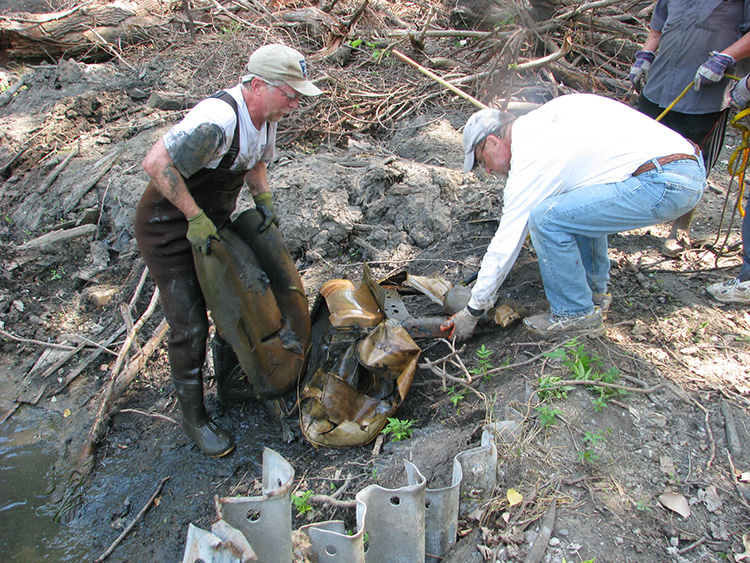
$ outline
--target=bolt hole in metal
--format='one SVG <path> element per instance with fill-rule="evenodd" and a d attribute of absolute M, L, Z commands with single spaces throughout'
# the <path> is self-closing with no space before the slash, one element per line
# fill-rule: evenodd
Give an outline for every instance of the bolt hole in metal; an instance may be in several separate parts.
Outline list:
<path fill-rule="evenodd" d="M 400 499 L 398 496 L 394 496 L 390 498 L 390 503 L 394 506 L 396 506 L 400 505 Z"/>
<path fill-rule="evenodd" d="M 261 516 L 261 514 L 260 510 L 254 509 L 248 511 L 246 516 L 249 522 L 256 522 L 260 520 Z"/>
<path fill-rule="evenodd" d="M 337 550 L 335 546 L 333 545 L 327 545 L 325 549 L 326 554 L 330 556 L 334 556 L 337 554 Z"/>

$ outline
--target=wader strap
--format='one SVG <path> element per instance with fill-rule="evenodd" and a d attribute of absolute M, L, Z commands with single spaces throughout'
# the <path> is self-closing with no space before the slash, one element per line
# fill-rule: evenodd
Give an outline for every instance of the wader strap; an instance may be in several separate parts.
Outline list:
<path fill-rule="evenodd" d="M 215 178 L 222 183 L 234 162 L 239 151 L 240 139 L 240 122 L 236 100 L 229 94 L 225 91 L 218 91 L 210 97 L 222 100 L 233 108 L 236 118 L 236 124 L 233 139 L 229 149 L 220 162 L 215 171 L 219 175 Z"/>

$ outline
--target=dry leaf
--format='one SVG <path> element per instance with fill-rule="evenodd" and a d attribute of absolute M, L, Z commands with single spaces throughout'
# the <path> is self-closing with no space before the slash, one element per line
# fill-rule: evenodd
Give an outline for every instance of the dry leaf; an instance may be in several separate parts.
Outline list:
<path fill-rule="evenodd" d="M 513 489 L 509 489 L 506 496 L 510 506 L 514 506 L 522 502 L 523 498 L 520 493 Z"/>
<path fill-rule="evenodd" d="M 658 497 L 658 501 L 665 507 L 679 514 L 685 518 L 690 517 L 690 508 L 688 502 L 684 496 L 678 493 L 666 492 Z"/>
<path fill-rule="evenodd" d="M 506 511 L 502 513 L 502 518 L 506 524 L 509 522 L 511 516 L 509 512 Z"/>
<path fill-rule="evenodd" d="M 68 417 L 72 414 L 69 408 L 65 408 L 63 412 L 63 418 L 67 418 Z"/>

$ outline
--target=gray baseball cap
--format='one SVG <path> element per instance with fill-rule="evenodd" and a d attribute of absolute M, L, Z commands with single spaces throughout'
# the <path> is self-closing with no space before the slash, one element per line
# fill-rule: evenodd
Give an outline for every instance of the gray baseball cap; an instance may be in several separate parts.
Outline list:
<path fill-rule="evenodd" d="M 475 167 L 475 150 L 481 141 L 491 134 L 497 135 L 502 127 L 510 121 L 509 116 L 496 109 L 487 108 L 474 113 L 468 120 L 464 127 L 463 136 L 463 146 L 465 154 L 464 167 L 464 172 L 469 172 Z"/>
<path fill-rule="evenodd" d="M 316 96 L 322 93 L 319 89 L 308 80 L 307 65 L 304 57 L 298 50 L 279 44 L 270 44 L 259 48 L 251 55 L 245 69 L 247 74 L 241 78 L 241 82 L 246 82 L 254 76 L 258 76 L 270 80 L 280 80 L 287 84 L 297 92 L 306 96 Z"/>

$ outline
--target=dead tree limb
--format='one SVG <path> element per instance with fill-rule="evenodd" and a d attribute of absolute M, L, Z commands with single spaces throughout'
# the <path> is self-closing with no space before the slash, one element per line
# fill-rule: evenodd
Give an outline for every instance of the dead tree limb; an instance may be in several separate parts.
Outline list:
<path fill-rule="evenodd" d="M 119 396 L 114 393 L 115 388 L 120 393 L 125 389 L 118 381 L 120 372 L 124 365 L 133 341 L 140 330 L 152 315 L 158 302 L 159 292 L 157 287 L 147 309 L 129 332 L 120 350 L 120 354 L 113 367 L 110 378 L 101 395 L 101 399 L 92 424 L 80 452 L 75 466 L 70 476 L 68 486 L 60 502 L 60 506 L 54 520 L 67 519 L 71 515 L 70 511 L 75 509 L 77 505 L 77 500 L 81 493 L 81 489 L 92 469 L 95 458 L 96 444 L 101 437 L 109 422 L 112 406 Z M 125 379 L 129 382 L 134 376 L 132 372 L 137 373 L 138 368 L 126 371 Z M 156 333 L 161 333 L 160 341 L 166 331 L 166 321 L 163 321 Z M 141 361 L 145 362 L 144 354 L 140 354 L 142 360 L 135 357 L 131 365 L 142 366 Z"/>

